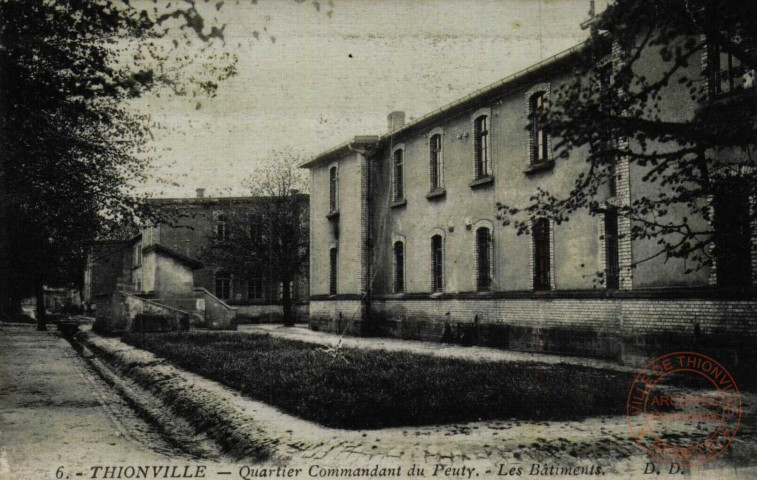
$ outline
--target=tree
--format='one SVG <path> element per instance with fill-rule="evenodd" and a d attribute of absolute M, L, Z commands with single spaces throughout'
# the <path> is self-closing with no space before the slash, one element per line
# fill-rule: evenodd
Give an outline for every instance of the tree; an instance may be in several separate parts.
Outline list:
<path fill-rule="evenodd" d="M 97 0 L 7 0 L 0 3 L 0 142 L 3 146 L 0 161 L 0 257 L 4 309 L 30 292 L 37 296 L 38 329 L 46 329 L 42 285 L 68 281 L 84 255 L 87 244 L 126 223 L 149 215 L 134 190 L 146 177 L 147 158 L 144 140 L 149 136 L 149 117 L 134 112 L 128 102 L 149 92 L 160 94 L 164 89 L 178 96 L 193 92 L 213 96 L 218 82 L 234 74 L 235 59 L 214 46 L 222 45 L 224 28 L 206 24 L 193 0 L 150 4 L 146 2 Z"/>
<path fill-rule="evenodd" d="M 564 197 L 539 188 L 527 205 L 498 205 L 500 220 L 526 234 L 535 218 L 549 218 L 560 224 L 581 210 L 592 215 L 613 210 L 619 218 L 630 222 L 630 239 L 651 241 L 658 245 L 650 257 L 635 259 L 635 265 L 656 257 L 689 259 L 687 273 L 715 263 L 735 265 L 731 248 L 741 240 L 757 212 L 748 202 L 757 192 L 757 170 L 755 166 L 755 144 L 757 129 L 757 91 L 754 87 L 754 73 L 757 66 L 757 7 L 754 3 L 732 0 L 617 0 L 594 22 L 592 34 L 577 57 L 575 75 L 552 93 L 549 107 L 538 113 L 554 141 L 555 161 L 566 161 L 573 153 L 586 156 L 587 168 L 576 178 L 572 190 Z M 611 191 L 625 162 L 640 173 L 643 184 L 629 200 Z M 724 216 L 716 211 L 739 209 L 740 232 L 723 228 Z"/>
<path fill-rule="evenodd" d="M 295 317 L 293 310 L 291 285 L 298 277 L 306 272 L 309 255 L 309 233 L 307 181 L 304 171 L 298 168 L 303 158 L 290 151 L 272 152 L 265 166 L 256 170 L 244 183 L 251 196 L 257 199 L 253 211 L 223 211 L 229 231 L 225 239 L 219 243 L 218 238 L 213 239 L 213 245 L 205 249 L 202 255 L 205 261 L 242 278 L 255 278 L 259 272 L 268 272 L 268 280 L 279 280 L 281 284 L 284 326 L 294 325 Z"/>

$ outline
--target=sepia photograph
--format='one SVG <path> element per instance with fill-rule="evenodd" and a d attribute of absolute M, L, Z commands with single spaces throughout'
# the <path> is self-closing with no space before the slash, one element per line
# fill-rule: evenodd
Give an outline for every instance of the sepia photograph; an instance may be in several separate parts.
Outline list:
<path fill-rule="evenodd" d="M 0 480 L 155 479 L 259 480 L 424 479 L 757 479 L 757 2 L 742 0 L 0 0 Z"/>

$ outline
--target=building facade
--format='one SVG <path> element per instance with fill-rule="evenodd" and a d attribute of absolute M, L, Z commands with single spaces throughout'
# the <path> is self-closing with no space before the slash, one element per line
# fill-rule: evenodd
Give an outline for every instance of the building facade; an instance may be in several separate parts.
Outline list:
<path fill-rule="evenodd" d="M 205 266 L 194 271 L 193 278 L 195 288 L 203 288 L 236 309 L 240 321 L 251 319 L 263 321 L 273 321 L 281 318 L 283 285 L 276 267 L 273 263 L 263 262 L 243 273 L 219 266 L 219 257 L 234 235 L 258 231 L 258 235 L 263 235 L 259 227 L 261 204 L 269 199 L 254 197 L 205 197 L 203 189 L 198 189 L 196 198 L 150 199 L 151 206 L 164 214 L 165 220 L 158 225 L 146 227 L 143 231 L 143 238 L 200 261 Z M 307 316 L 308 283 L 307 275 L 300 275 L 290 282 L 291 295 L 297 315 L 304 320 Z M 307 211 L 308 195 L 297 194 L 303 212 Z"/>
<path fill-rule="evenodd" d="M 559 196 L 569 194 L 578 175 L 587 169 L 586 152 L 575 148 L 569 158 L 556 159 L 554 142 L 538 119 L 552 92 L 572 78 L 574 62 L 582 47 L 578 46 L 406 124 L 402 111 L 389 114 L 387 134 L 357 137 L 323 153 L 302 165 L 311 171 L 311 199 L 310 326 L 314 329 L 440 341 L 446 329 L 458 338 L 473 335 L 478 344 L 530 351 L 546 351 L 617 358 L 630 362 L 660 348 L 689 346 L 705 334 L 714 348 L 752 340 L 757 332 L 757 302 L 753 291 L 757 281 L 757 224 L 740 225 L 747 233 L 736 259 L 717 259 L 714 267 L 690 272 L 685 259 L 646 258 L 657 248 L 655 239 L 631 240 L 632 221 L 614 214 L 613 206 L 628 205 L 652 190 L 665 187 L 642 180 L 649 169 L 630 165 L 627 158 L 617 158 L 613 182 L 596 194 L 605 211 L 597 216 L 580 211 L 560 226 L 547 219 L 535 220 L 528 235 L 521 235 L 497 219 L 497 204 L 526 205 L 539 187 Z M 699 108 L 683 88 L 671 83 L 660 105 L 668 118 L 688 118 Z M 649 51 L 640 66 L 655 72 L 658 53 Z M 692 65 L 685 73 L 706 82 L 701 65 Z M 619 52 L 609 53 L 610 63 Z"/>

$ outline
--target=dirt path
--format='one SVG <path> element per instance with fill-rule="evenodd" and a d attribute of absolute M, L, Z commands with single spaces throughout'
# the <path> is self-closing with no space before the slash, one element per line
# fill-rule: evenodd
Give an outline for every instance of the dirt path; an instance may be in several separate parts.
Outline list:
<path fill-rule="evenodd" d="M 638 369 L 622 366 L 613 361 L 581 357 L 541 353 L 520 352 L 481 347 L 465 347 L 457 345 L 377 337 L 353 337 L 313 331 L 306 326 L 300 325 L 292 327 L 284 327 L 280 325 L 264 324 L 260 325 L 242 325 L 238 327 L 240 332 L 249 333 L 262 333 L 293 340 L 297 340 L 329 346 L 340 344 L 345 347 L 362 348 L 378 350 L 398 351 L 431 355 L 442 357 L 481 361 L 495 361 L 530 362 L 544 364 L 565 364 L 632 372 L 636 373 Z"/>
<path fill-rule="evenodd" d="M 170 444 L 150 425 L 141 419 L 105 382 L 92 372 L 85 361 L 77 355 L 69 343 L 52 332 L 36 332 L 33 325 L 0 324 L 0 479 L 55 479 L 57 468 L 62 467 L 63 478 L 89 478 L 90 468 L 97 465 L 136 464 L 191 464 L 192 460 Z"/>

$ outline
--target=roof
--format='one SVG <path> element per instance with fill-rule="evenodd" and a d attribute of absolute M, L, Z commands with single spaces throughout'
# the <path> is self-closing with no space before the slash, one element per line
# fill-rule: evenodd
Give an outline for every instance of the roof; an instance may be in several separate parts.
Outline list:
<path fill-rule="evenodd" d="M 224 197 L 198 197 L 193 197 L 159 198 L 148 198 L 146 202 L 157 205 L 166 205 L 175 204 L 192 205 L 216 204 L 225 203 L 257 203 L 271 197 L 257 196 L 246 196 Z M 305 198 L 310 196 L 305 193 L 297 193 L 296 195 Z"/>
<path fill-rule="evenodd" d="M 245 196 L 247 197 L 187 197 L 165 198 L 148 198 L 146 202 L 153 204 L 199 204 L 232 203 L 250 203 L 258 201 L 260 197 Z"/>
<path fill-rule="evenodd" d="M 355 137 L 351 140 L 325 151 L 300 165 L 301 168 L 310 168 L 325 161 L 339 156 L 353 149 L 356 142 L 364 143 L 367 138 L 374 138 L 375 146 L 378 146 L 392 137 L 403 134 L 433 122 L 460 109 L 464 109 L 485 99 L 502 94 L 510 87 L 519 82 L 553 67 L 557 67 L 575 57 L 588 43 L 585 41 L 553 56 L 480 89 L 455 101 L 445 105 L 380 136 L 369 136 Z"/>
<path fill-rule="evenodd" d="M 204 268 L 204 264 L 201 262 L 179 253 L 171 249 L 160 244 L 156 243 L 143 248 L 143 253 L 148 253 L 152 251 L 160 252 L 176 259 L 187 265 L 194 270 Z"/>
<path fill-rule="evenodd" d="M 316 157 L 301 164 L 299 168 L 308 168 L 325 160 L 338 157 L 350 151 L 353 151 L 362 147 L 369 147 L 377 145 L 380 139 L 379 135 L 372 135 L 368 136 L 356 136 L 344 143 L 330 149 L 320 154 Z"/>

